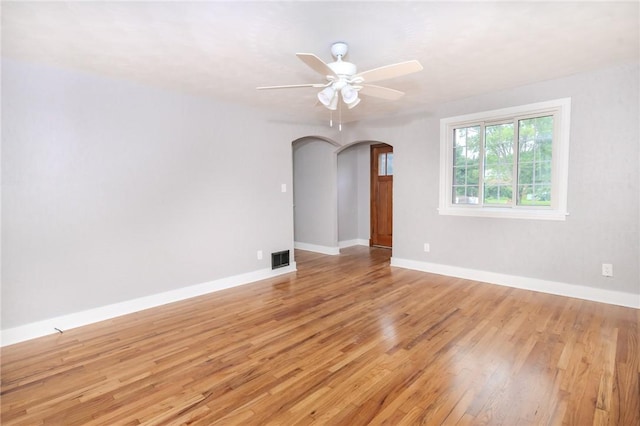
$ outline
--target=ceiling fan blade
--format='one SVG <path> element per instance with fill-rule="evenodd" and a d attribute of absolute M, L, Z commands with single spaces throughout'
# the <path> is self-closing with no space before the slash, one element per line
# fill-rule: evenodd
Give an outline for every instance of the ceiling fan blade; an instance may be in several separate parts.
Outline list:
<path fill-rule="evenodd" d="M 324 62 L 314 54 L 304 53 L 296 53 L 296 56 L 301 60 L 308 66 L 317 72 L 324 76 L 331 76 L 338 77 L 332 69 Z"/>
<path fill-rule="evenodd" d="M 405 93 L 397 90 L 379 86 L 366 84 L 368 85 L 363 85 L 359 92 L 361 94 L 365 95 L 384 99 L 389 100 L 396 100 L 402 97 Z"/>
<path fill-rule="evenodd" d="M 362 78 L 365 83 L 373 82 L 397 77 L 409 74 L 423 70 L 423 68 L 419 61 L 415 60 L 393 64 L 377 68 L 360 73 L 353 76 L 352 79 L 357 78 Z"/>
<path fill-rule="evenodd" d="M 326 86 L 326 84 L 298 84 L 294 85 L 290 85 L 268 86 L 256 87 L 257 90 L 278 89 L 292 88 L 311 87 L 322 88 Z"/>

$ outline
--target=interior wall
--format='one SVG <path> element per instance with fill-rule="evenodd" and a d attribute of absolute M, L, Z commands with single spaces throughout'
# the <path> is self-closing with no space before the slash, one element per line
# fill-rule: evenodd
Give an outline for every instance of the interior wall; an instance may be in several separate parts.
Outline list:
<path fill-rule="evenodd" d="M 362 244 L 370 239 L 370 147 L 373 142 L 357 142 L 339 151 L 338 156 L 338 190 L 339 242 L 350 243 L 356 242 Z"/>
<path fill-rule="evenodd" d="M 359 218 L 358 212 L 359 206 L 359 180 L 358 145 L 354 145 L 343 150 L 337 155 L 337 159 L 338 211 L 338 241 L 341 243 L 359 239 L 359 233 L 358 222 Z"/>
<path fill-rule="evenodd" d="M 296 243 L 308 244 L 331 249 L 335 254 L 337 246 L 353 245 L 370 239 L 370 180 L 370 142 L 357 142 L 343 148 L 337 143 L 330 143 L 323 139 L 316 139 L 310 137 L 294 143 L 294 202 L 296 206 L 295 221 L 295 239 Z M 337 195 L 337 245 L 326 237 L 332 233 L 331 227 L 336 224 L 327 215 L 332 214 L 331 200 Z M 334 161 L 336 166 L 336 178 L 330 175 Z"/>
<path fill-rule="evenodd" d="M 640 186 L 639 169 L 639 71 L 637 63 L 572 76 L 443 104 L 411 117 L 360 124 L 348 130 L 350 138 L 369 138 L 374 131 L 378 140 L 385 140 L 394 145 L 394 257 L 409 260 L 505 274 L 635 295 L 640 295 L 639 243 Z M 555 99 L 572 97 L 568 201 L 569 215 L 565 221 L 554 221 L 444 216 L 438 214 L 439 168 L 439 122 L 441 118 Z M 601 275 L 601 263 L 613 263 L 614 277 L 606 278 Z M 423 247 L 424 242 L 430 243 L 431 252 L 425 254 Z"/>
<path fill-rule="evenodd" d="M 2 329 L 8 328 L 253 271 L 270 270 L 269 252 L 293 249 L 293 211 L 291 141 L 303 135 L 313 133 L 314 129 L 271 122 L 260 111 L 73 71 L 5 60 L 2 61 Z M 257 260 L 257 250 L 265 252 L 264 259 Z"/>
<path fill-rule="evenodd" d="M 361 143 L 357 145 L 358 183 L 358 240 L 370 241 L 371 232 L 370 223 L 371 219 L 370 214 L 371 190 L 370 173 L 370 149 L 371 143 Z"/>
<path fill-rule="evenodd" d="M 338 250 L 338 216 L 337 171 L 336 146 L 322 139 L 308 137 L 293 143 L 294 216 L 294 237 L 297 245 L 315 246 L 320 250 Z"/>
<path fill-rule="evenodd" d="M 2 60 L 2 329 L 43 319 L 269 267 L 269 259 L 256 260 L 256 250 L 273 251 L 293 248 L 293 192 L 281 192 L 281 184 L 292 187 L 291 141 L 310 134 L 336 138 L 336 130 L 271 122 L 259 111 L 75 72 Z M 553 281 L 640 295 L 640 215 L 639 70 L 636 64 L 572 76 L 440 105 L 412 116 L 344 125 L 341 140 L 382 140 L 394 146 L 394 257 Z M 569 217 L 563 222 L 438 216 L 439 118 L 553 99 L 572 97 L 571 149 L 569 168 Z M 614 264 L 614 278 L 601 277 L 600 268 L 603 262 Z M 329 240 L 316 240 L 321 245 L 337 246 L 336 222 Z M 323 206 L 333 205 L 333 221 L 337 221 L 335 191 Z M 335 159 L 332 167 L 326 163 L 329 176 L 337 176 Z M 430 242 L 431 253 L 423 252 L 423 242 Z"/>

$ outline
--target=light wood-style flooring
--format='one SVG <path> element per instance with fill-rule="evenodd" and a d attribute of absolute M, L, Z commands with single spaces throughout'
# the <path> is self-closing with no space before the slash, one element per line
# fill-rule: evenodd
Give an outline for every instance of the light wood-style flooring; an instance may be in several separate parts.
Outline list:
<path fill-rule="evenodd" d="M 298 272 L 109 320 L 2 348 L 1 420 L 3 425 L 180 425 L 419 425 L 612 425 L 635 426 L 640 424 L 640 383 L 639 314 L 637 310 L 390 267 L 388 250 L 355 246 L 334 257 L 297 250 Z"/>

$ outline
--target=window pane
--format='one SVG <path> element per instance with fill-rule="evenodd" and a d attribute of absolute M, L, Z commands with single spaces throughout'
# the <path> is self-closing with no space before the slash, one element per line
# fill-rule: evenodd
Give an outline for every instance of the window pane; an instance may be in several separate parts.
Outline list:
<path fill-rule="evenodd" d="M 490 204 L 511 204 L 512 198 L 512 194 L 513 190 L 511 185 L 507 186 L 499 185 L 486 185 L 485 183 L 484 196 L 485 203 Z"/>
<path fill-rule="evenodd" d="M 474 167 L 467 168 L 467 184 L 477 186 L 479 183 L 479 166 L 477 160 L 473 163 L 470 164 Z"/>
<path fill-rule="evenodd" d="M 454 186 L 453 189 L 453 198 L 456 199 L 460 197 L 462 197 L 466 195 L 466 187 L 464 186 Z"/>
<path fill-rule="evenodd" d="M 539 184 L 545 183 L 549 183 L 551 180 L 551 161 L 542 161 L 535 164 L 535 182 Z"/>
<path fill-rule="evenodd" d="M 388 153 L 387 156 L 387 162 L 386 175 L 393 175 L 393 153 Z"/>
<path fill-rule="evenodd" d="M 537 200 L 542 203 L 542 202 L 546 204 L 543 205 L 549 205 L 551 200 L 551 186 L 549 185 L 536 185 L 535 190 Z"/>
<path fill-rule="evenodd" d="M 470 186 L 467 185 L 463 186 L 453 186 L 453 202 L 456 204 L 479 204 L 478 191 L 478 186 Z"/>
<path fill-rule="evenodd" d="M 453 180 L 453 184 L 457 186 L 458 185 L 465 185 L 466 183 L 466 167 L 454 167 Z"/>
<path fill-rule="evenodd" d="M 551 187 L 548 185 L 519 185 L 519 198 L 520 196 L 519 204 L 527 206 L 546 206 L 550 205 L 551 197 Z"/>
<path fill-rule="evenodd" d="M 454 129 L 453 165 L 453 184 L 454 184 L 452 200 L 454 204 L 478 204 L 479 163 L 480 143 L 480 126 L 473 126 L 471 127 Z"/>
<path fill-rule="evenodd" d="M 531 162 L 519 162 L 518 181 L 520 186 L 532 183 L 534 174 L 533 169 L 535 164 Z"/>
<path fill-rule="evenodd" d="M 484 159 L 485 163 L 483 176 L 484 182 L 484 203 L 489 204 L 507 204 L 511 202 L 513 179 L 513 152 L 514 128 L 513 123 L 504 123 L 506 124 L 489 125 L 485 127 L 485 144 Z"/>
<path fill-rule="evenodd" d="M 519 196 L 518 203 L 520 205 L 535 205 L 535 195 L 533 186 L 529 185 L 518 185 L 518 198 Z"/>
<path fill-rule="evenodd" d="M 553 116 L 546 116 L 529 119 L 519 120 L 518 156 L 519 154 L 518 173 L 518 205 L 551 206 L 551 182 L 553 130 Z"/>
<path fill-rule="evenodd" d="M 378 175 L 383 177 L 386 173 L 386 153 L 380 153 L 378 157 Z"/>
<path fill-rule="evenodd" d="M 458 147 L 454 149 L 453 162 L 454 166 L 459 166 L 466 167 L 466 147 Z"/>
<path fill-rule="evenodd" d="M 476 163 L 479 157 L 480 145 L 480 138 L 479 134 L 473 134 L 473 132 L 469 138 L 468 136 L 467 142 L 466 153 L 467 161 Z"/>

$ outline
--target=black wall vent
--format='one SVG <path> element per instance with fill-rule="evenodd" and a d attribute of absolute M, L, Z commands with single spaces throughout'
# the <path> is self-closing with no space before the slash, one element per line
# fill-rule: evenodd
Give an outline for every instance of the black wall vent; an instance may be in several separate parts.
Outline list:
<path fill-rule="evenodd" d="M 272 264 L 272 269 L 276 269 L 282 267 L 289 266 L 290 262 L 289 257 L 290 259 L 290 255 L 289 250 L 285 250 L 287 251 L 282 251 L 273 253 L 271 254 Z"/>

